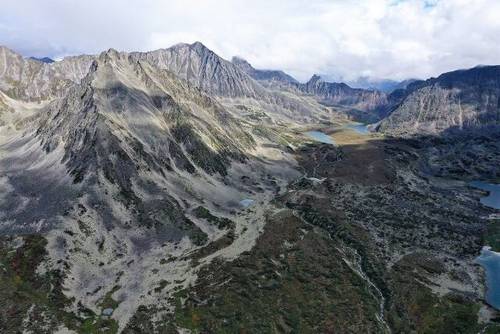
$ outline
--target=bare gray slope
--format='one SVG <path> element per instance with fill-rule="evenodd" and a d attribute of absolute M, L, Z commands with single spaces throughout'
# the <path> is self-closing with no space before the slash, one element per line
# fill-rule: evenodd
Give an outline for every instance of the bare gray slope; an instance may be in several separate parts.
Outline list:
<path fill-rule="evenodd" d="M 451 72 L 443 74 L 437 78 L 411 83 L 403 93 L 403 100 L 380 125 L 379 129 L 384 132 L 397 135 L 430 134 L 437 134 L 447 130 L 475 130 L 486 127 L 498 127 L 500 123 L 500 66 L 485 66 L 470 69 Z"/>
<path fill-rule="evenodd" d="M 62 137 L 69 151 L 75 148 L 69 146 L 68 139 L 77 143 L 80 136 L 89 142 L 95 139 L 83 137 L 82 131 L 93 133 L 94 129 L 86 129 L 87 125 L 98 129 L 103 123 L 109 127 L 119 128 L 129 136 L 137 139 L 137 148 L 148 154 L 165 158 L 162 167 L 168 169 L 175 165 L 183 166 L 188 172 L 195 173 L 195 167 L 189 161 L 198 162 L 197 166 L 210 174 L 217 172 L 225 174 L 225 164 L 230 156 L 242 157 L 241 148 L 251 145 L 251 137 L 245 135 L 236 125 L 234 120 L 217 102 L 193 88 L 189 87 L 166 71 L 158 71 L 147 63 L 133 60 L 126 54 L 111 50 L 100 56 L 87 77 L 77 87 L 78 91 L 72 90 L 66 98 L 52 105 L 48 117 L 40 127 L 47 135 L 46 141 L 48 145 Z M 73 101 L 77 101 L 76 112 L 72 113 Z M 147 161 L 151 164 L 161 164 L 160 161 Z M 65 122 L 65 126 L 60 126 L 58 122 Z M 184 145 L 184 150 L 180 150 L 179 145 Z M 79 133 L 72 133 L 76 128 Z M 171 160 L 165 159 L 173 155 Z"/>
<path fill-rule="evenodd" d="M 0 46 L 0 90 L 12 98 L 31 101 L 47 100 L 57 96 L 63 96 L 65 88 L 78 81 L 85 76 L 93 60 L 93 56 L 87 56 L 67 57 L 63 61 L 51 63 L 45 63 L 31 59 L 26 59 L 6 47 Z"/>
<path fill-rule="evenodd" d="M 289 120 L 318 120 L 325 114 L 325 109 L 312 100 L 293 92 L 285 92 L 280 89 L 269 89 L 253 78 L 238 66 L 220 57 L 201 43 L 197 42 L 191 44 L 179 44 L 169 48 L 143 53 L 135 52 L 130 55 L 135 59 L 146 60 L 155 67 L 168 70 L 204 91 L 223 100 L 229 107 L 241 104 L 245 104 L 253 106 L 256 112 L 267 112 L 272 116 Z"/>
<path fill-rule="evenodd" d="M 223 59 L 207 48 L 200 41 L 192 44 L 178 44 L 169 48 L 143 53 L 132 53 L 131 56 L 135 59 L 145 60 L 149 62 L 153 65 L 161 69 L 166 69 L 172 72 L 196 86 L 205 91 L 212 94 L 229 97 L 258 97 L 265 93 L 265 89 L 246 74 L 231 63 Z"/>

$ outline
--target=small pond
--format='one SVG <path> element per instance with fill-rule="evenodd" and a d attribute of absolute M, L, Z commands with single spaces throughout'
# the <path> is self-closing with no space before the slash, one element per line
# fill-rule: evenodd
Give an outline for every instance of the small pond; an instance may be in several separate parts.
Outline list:
<path fill-rule="evenodd" d="M 500 209 L 500 184 L 495 184 L 489 183 L 482 181 L 473 181 L 469 183 L 472 186 L 489 192 L 489 195 L 481 198 L 481 203 L 486 206 L 497 209 Z"/>
<path fill-rule="evenodd" d="M 334 145 L 335 143 L 332 137 L 320 131 L 309 131 L 305 133 L 305 134 L 316 141 L 328 144 L 330 144 Z"/>

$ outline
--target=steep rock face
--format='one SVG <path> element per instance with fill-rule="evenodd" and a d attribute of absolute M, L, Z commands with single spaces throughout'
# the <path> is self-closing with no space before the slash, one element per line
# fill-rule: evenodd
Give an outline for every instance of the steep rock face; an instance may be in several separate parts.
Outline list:
<path fill-rule="evenodd" d="M 5 124 L 5 120 L 3 119 L 3 115 L 5 114 L 12 113 L 13 111 L 13 110 L 8 104 L 5 100 L 5 99 L 1 94 L 0 97 L 0 126 L 4 126 Z"/>
<path fill-rule="evenodd" d="M 304 92 L 318 96 L 323 103 L 335 105 L 350 106 L 362 110 L 378 110 L 387 104 L 387 98 L 385 94 L 378 91 L 359 89 L 354 89 L 343 83 L 332 83 L 323 81 L 319 76 L 314 75 L 309 81 L 300 87 Z"/>
<path fill-rule="evenodd" d="M 388 133 L 397 135 L 426 134 L 437 134 L 447 130 L 473 130 L 486 127 L 495 127 L 500 125 L 500 66 L 487 66 L 445 73 L 438 77 L 423 81 L 418 81 L 409 85 L 405 91 L 395 92 L 400 95 L 402 101 L 380 125 L 379 130 Z"/>
<path fill-rule="evenodd" d="M 48 100 L 54 97 L 59 97 L 63 95 L 65 89 L 85 76 L 93 60 L 93 56 L 86 56 L 68 57 L 59 62 L 47 63 L 31 59 L 26 59 L 6 47 L 0 46 L 0 90 L 12 98 L 29 101 L 35 101 Z"/>
<path fill-rule="evenodd" d="M 376 90 L 381 91 L 387 94 L 389 94 L 396 90 L 400 89 L 404 89 L 410 84 L 417 80 L 413 79 L 408 79 L 401 81 L 396 81 L 388 79 L 375 79 L 368 77 L 360 77 L 353 81 L 346 82 L 351 88 L 358 88 L 370 90 Z"/>
<path fill-rule="evenodd" d="M 236 97 L 240 96 L 251 97 L 257 97 L 264 94 L 264 89 L 245 73 L 229 62 L 223 59 L 207 48 L 201 43 L 197 42 L 192 44 L 179 44 L 167 49 L 162 49 L 145 53 L 132 53 L 131 56 L 135 59 L 144 60 L 161 69 L 166 69 L 170 71 L 201 89 L 209 93 L 229 97 Z"/>
<path fill-rule="evenodd" d="M 144 160 L 145 166 L 163 168 L 170 171 L 174 165 L 193 174 L 198 166 L 209 174 L 218 173 L 224 175 L 230 158 L 244 159 L 243 150 L 252 144 L 252 138 L 241 131 L 237 126 L 233 118 L 215 101 L 195 89 L 190 88 L 166 71 L 159 71 L 146 62 L 135 61 L 127 54 L 111 50 L 101 55 L 93 64 L 88 75 L 78 84 L 71 88 L 66 97 L 53 103 L 42 118 L 37 135 L 43 137 L 44 147 L 49 151 L 61 142 L 65 143 L 65 150 L 71 165 L 83 158 L 86 165 L 96 166 L 95 161 L 85 162 L 89 150 L 95 155 L 95 145 L 108 140 L 104 137 L 118 137 L 108 142 L 121 145 L 128 144 L 130 153 L 142 155 L 133 161 Z M 71 169 L 72 173 L 80 174 L 86 166 L 77 166 Z M 115 170 L 120 170 L 119 166 L 114 166 Z"/>
<path fill-rule="evenodd" d="M 255 97 L 264 94 L 264 89 L 244 72 L 229 62 L 221 58 L 202 44 L 198 42 L 192 44 L 179 44 L 169 48 L 144 53 L 140 52 L 131 53 L 131 57 L 135 60 L 147 61 L 152 65 L 160 69 L 165 69 L 188 81 L 195 86 L 211 94 L 230 97 L 240 96 Z M 48 64 L 34 59 L 27 59 L 5 47 L 0 47 L 0 89 L 12 97 L 24 99 L 43 99 L 60 90 L 62 86 L 77 82 L 85 76 L 92 62 L 97 56 L 84 56 L 66 57 L 61 61 Z"/>
<path fill-rule="evenodd" d="M 262 82 L 258 82 L 242 69 L 234 64 L 220 57 L 201 43 L 196 42 L 192 44 L 179 44 L 169 48 L 144 53 L 132 52 L 131 57 L 136 60 L 146 61 L 154 67 L 167 70 L 205 92 L 224 101 L 226 105 L 232 107 L 239 105 L 243 102 L 280 118 L 299 120 L 319 119 L 324 112 L 323 108 L 313 101 L 308 101 L 298 94 L 290 94 L 279 89 L 271 89 Z"/>
<path fill-rule="evenodd" d="M 239 57 L 233 57 L 231 62 L 249 75 L 254 79 L 260 81 L 274 82 L 274 81 L 286 83 L 298 83 L 296 79 L 291 76 L 280 70 L 266 70 L 256 69 L 248 62 L 244 59 Z"/>

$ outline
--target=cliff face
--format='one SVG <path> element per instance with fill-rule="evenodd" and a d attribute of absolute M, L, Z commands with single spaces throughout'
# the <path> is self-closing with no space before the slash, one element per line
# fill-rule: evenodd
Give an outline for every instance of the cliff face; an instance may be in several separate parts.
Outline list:
<path fill-rule="evenodd" d="M 313 94 L 321 98 L 324 103 L 336 105 L 350 106 L 362 110 L 376 110 L 385 107 L 387 104 L 387 98 L 385 93 L 379 91 L 359 89 L 352 88 L 344 83 L 338 83 L 324 82 L 319 76 L 314 75 L 309 81 L 300 87 L 300 89 L 310 94 Z"/>
<path fill-rule="evenodd" d="M 167 49 L 162 49 L 145 53 L 132 53 L 131 58 L 139 60 L 146 60 L 158 68 L 168 70 L 203 90 L 209 93 L 229 97 L 245 96 L 250 97 L 256 97 L 264 93 L 264 89 L 244 72 L 240 70 L 230 62 L 223 59 L 210 50 L 201 43 L 197 42 L 192 44 L 179 44 Z"/>
<path fill-rule="evenodd" d="M 254 79 L 259 81 L 263 81 L 271 83 L 275 82 L 286 83 L 298 83 L 296 79 L 291 76 L 280 70 L 266 70 L 256 69 L 248 62 L 246 60 L 239 57 L 232 57 L 232 63 L 249 75 Z"/>
<path fill-rule="evenodd" d="M 167 49 L 163 49 L 144 53 L 135 52 L 130 54 L 131 58 L 136 61 L 140 60 L 149 62 L 154 66 L 160 69 L 165 69 L 170 71 L 201 89 L 207 92 L 224 96 L 257 96 L 262 93 L 262 87 L 234 65 L 218 56 L 200 43 L 180 44 Z M 58 62 L 46 63 L 32 59 L 26 59 L 5 47 L 0 47 L 0 89 L 12 97 L 31 100 L 49 98 L 56 93 L 73 82 L 77 82 L 85 76 L 92 62 L 98 56 L 86 56 L 68 57 Z"/>
<path fill-rule="evenodd" d="M 26 59 L 6 47 L 0 46 L 0 90 L 12 98 L 28 101 L 40 101 L 62 96 L 65 90 L 73 83 L 77 82 L 86 75 L 94 58 L 93 56 L 86 56 L 68 57 L 59 62 L 47 63 L 32 59 Z"/>
<path fill-rule="evenodd" d="M 355 120 L 370 123 L 378 121 L 384 117 L 392 102 L 391 102 L 386 93 L 375 90 L 369 90 L 353 88 L 344 83 L 326 82 L 321 79 L 318 75 L 314 75 L 309 81 L 304 84 L 296 84 L 297 89 L 306 94 L 312 95 L 321 103 L 325 105 L 341 108 L 349 117 Z"/>
<path fill-rule="evenodd" d="M 437 134 L 447 130 L 474 130 L 487 127 L 495 127 L 500 125 L 500 66 L 486 66 L 446 73 L 438 77 L 423 81 L 418 81 L 409 85 L 405 91 L 397 93 L 403 98 L 401 102 L 380 125 L 379 130 L 394 135 L 433 134 Z"/>

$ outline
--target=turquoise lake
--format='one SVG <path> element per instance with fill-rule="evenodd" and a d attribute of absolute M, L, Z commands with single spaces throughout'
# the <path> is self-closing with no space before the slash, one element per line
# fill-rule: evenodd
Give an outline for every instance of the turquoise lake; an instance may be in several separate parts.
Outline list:
<path fill-rule="evenodd" d="M 305 133 L 306 135 L 319 142 L 330 144 L 334 145 L 335 143 L 333 139 L 328 135 L 320 131 L 309 131 Z"/>
<path fill-rule="evenodd" d="M 486 284 L 487 288 L 486 295 L 486 301 L 495 308 L 500 310 L 500 253 L 494 252 L 486 245 L 482 250 L 480 256 L 475 260 L 486 270 Z M 496 184 L 493 184 L 481 181 L 474 181 L 469 184 L 472 186 L 489 192 L 488 196 L 481 198 L 481 204 L 497 209 L 500 209 L 500 185 Z"/>
<path fill-rule="evenodd" d="M 488 247 L 486 245 L 482 250 L 480 256 L 475 260 L 486 270 L 486 284 L 487 288 L 486 295 L 486 300 L 489 304 L 497 309 L 500 309 L 500 253 L 494 252 Z"/>
<path fill-rule="evenodd" d="M 481 181 L 472 181 L 474 182 L 470 182 L 470 185 L 476 188 L 483 189 L 481 190 L 489 191 L 489 195 L 482 198 L 481 197 L 481 202 L 483 205 L 491 207 L 491 208 L 500 209 L 500 184 L 494 184 Z"/>

